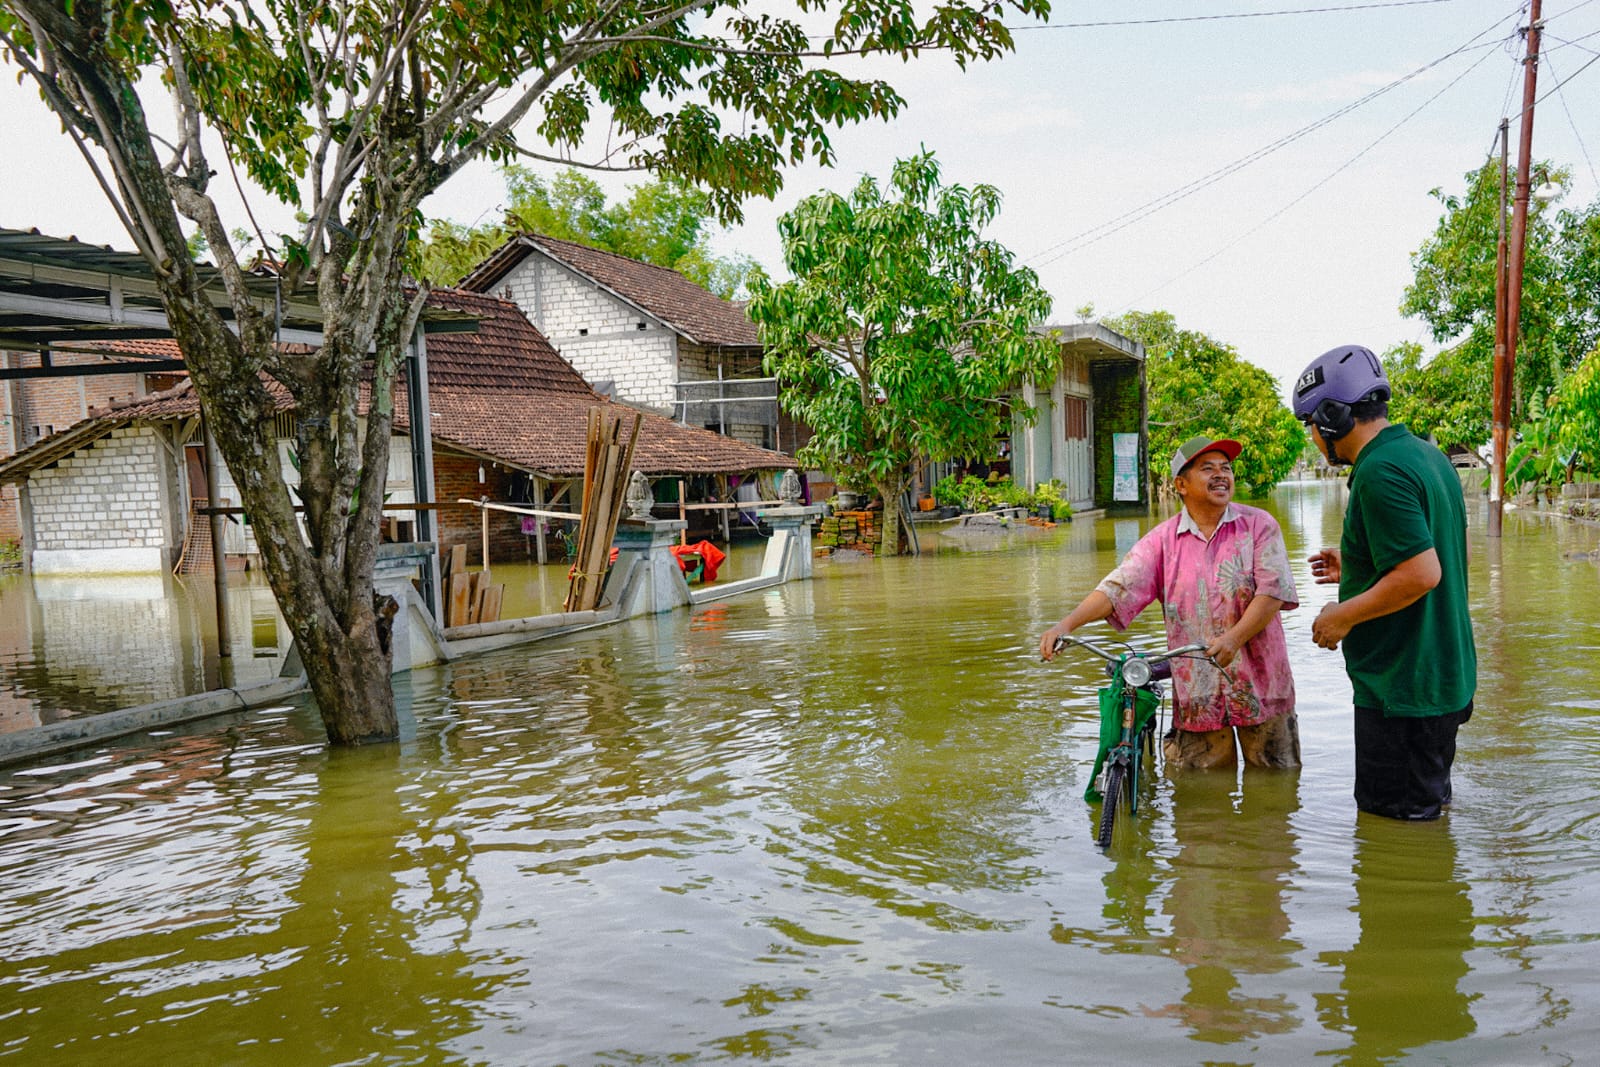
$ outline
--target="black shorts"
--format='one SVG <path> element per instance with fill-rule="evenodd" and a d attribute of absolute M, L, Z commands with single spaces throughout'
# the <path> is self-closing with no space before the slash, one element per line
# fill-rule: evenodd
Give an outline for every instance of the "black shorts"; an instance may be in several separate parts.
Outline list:
<path fill-rule="evenodd" d="M 1354 721 L 1355 747 L 1355 797 L 1359 810 L 1395 819 L 1427 820 L 1437 818 L 1451 799 L 1451 770 L 1455 754 L 1457 730 L 1471 717 L 1473 706 L 1471 702 L 1462 711 L 1443 715 L 1420 717 L 1385 716 L 1379 709 L 1356 706 Z"/>

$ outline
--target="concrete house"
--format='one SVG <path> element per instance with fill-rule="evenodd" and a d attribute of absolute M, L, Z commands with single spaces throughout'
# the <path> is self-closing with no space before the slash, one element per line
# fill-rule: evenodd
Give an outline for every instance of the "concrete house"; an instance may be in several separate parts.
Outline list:
<path fill-rule="evenodd" d="M 801 430 L 778 412 L 776 382 L 762 375 L 760 337 L 741 305 L 712 294 L 675 271 L 567 241 L 527 233 L 506 243 L 462 281 L 462 288 L 497 295 L 516 303 L 551 344 L 598 390 L 622 401 L 662 413 L 684 424 L 710 429 L 761 447 L 793 453 Z"/>
<path fill-rule="evenodd" d="M 1096 322 L 1039 327 L 1059 341 L 1060 360 L 1054 381 L 1045 389 L 1026 383 L 1013 397 L 1036 410 L 1037 418 L 1030 426 L 1018 418 L 1002 450 L 1013 480 L 1029 490 L 1051 479 L 1062 483 L 1075 510 L 1146 511 L 1152 501 L 1147 480 L 1148 397 L 1145 376 L 1145 355 L 1143 345 Z"/>

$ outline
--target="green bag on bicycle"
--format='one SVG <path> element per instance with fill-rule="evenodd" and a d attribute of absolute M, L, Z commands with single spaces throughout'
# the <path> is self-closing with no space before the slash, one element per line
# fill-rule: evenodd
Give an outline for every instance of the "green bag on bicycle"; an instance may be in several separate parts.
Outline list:
<path fill-rule="evenodd" d="M 1087 802 L 1096 803 L 1103 801 L 1102 794 L 1095 787 L 1103 764 L 1108 754 L 1120 741 L 1122 730 L 1122 717 L 1123 687 L 1119 684 L 1099 689 L 1100 725 L 1098 750 L 1084 798 Z M 1149 690 L 1139 689 L 1135 691 L 1135 713 L 1134 734 L 1135 738 L 1159 708 L 1159 700 Z"/>

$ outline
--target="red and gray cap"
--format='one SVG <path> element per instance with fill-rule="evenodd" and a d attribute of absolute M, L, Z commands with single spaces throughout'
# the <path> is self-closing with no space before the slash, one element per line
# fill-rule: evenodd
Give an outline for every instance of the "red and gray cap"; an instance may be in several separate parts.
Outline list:
<path fill-rule="evenodd" d="M 1172 477 L 1178 477 L 1186 467 L 1202 454 L 1209 451 L 1221 451 L 1230 462 L 1237 459 L 1243 447 L 1238 441 L 1230 439 L 1218 439 L 1202 435 L 1189 439 L 1176 450 L 1171 462 Z"/>

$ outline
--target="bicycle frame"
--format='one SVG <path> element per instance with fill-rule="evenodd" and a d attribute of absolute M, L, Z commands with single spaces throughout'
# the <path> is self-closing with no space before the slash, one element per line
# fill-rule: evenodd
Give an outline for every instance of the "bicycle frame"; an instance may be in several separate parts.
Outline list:
<path fill-rule="evenodd" d="M 1111 684 L 1100 692 L 1114 694 L 1115 706 L 1120 710 L 1118 735 L 1108 749 L 1102 732 L 1103 759 L 1097 751 L 1096 776 L 1086 793 L 1086 799 L 1093 800 L 1093 793 L 1100 793 L 1104 806 L 1097 840 L 1102 848 L 1108 847 L 1119 800 L 1125 799 L 1129 812 L 1137 814 L 1141 740 L 1152 757 L 1154 752 L 1155 708 L 1141 718 L 1139 710 L 1140 694 L 1146 694 L 1152 704 L 1160 704 L 1159 682 L 1171 676 L 1170 659 L 1205 652 L 1206 645 L 1193 644 L 1158 652 L 1145 652 L 1126 645 L 1118 651 L 1110 651 L 1082 638 L 1067 635 L 1057 639 L 1056 650 L 1073 643 L 1106 661 Z"/>

